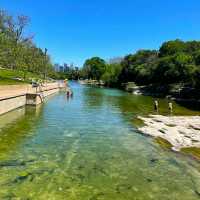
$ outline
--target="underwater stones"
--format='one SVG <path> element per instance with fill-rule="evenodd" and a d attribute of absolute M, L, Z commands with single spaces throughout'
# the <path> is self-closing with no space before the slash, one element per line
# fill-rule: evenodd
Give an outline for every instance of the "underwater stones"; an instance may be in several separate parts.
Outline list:
<path fill-rule="evenodd" d="M 154 198 L 153 194 L 148 194 L 149 199 L 154 199 Z"/>
<path fill-rule="evenodd" d="M 97 200 L 101 197 L 105 195 L 103 192 L 99 192 L 95 194 L 88 199 L 90 200 Z"/>
<path fill-rule="evenodd" d="M 34 162 L 35 160 L 32 159 L 30 160 L 25 161 L 27 160 L 12 160 L 4 161 L 0 162 L 0 168 L 7 167 L 24 167 L 26 164 Z"/>
<path fill-rule="evenodd" d="M 38 170 L 30 172 L 24 171 L 20 172 L 18 176 L 15 177 L 15 179 L 7 183 L 6 184 L 6 185 L 19 184 L 24 183 L 22 182 L 27 181 L 32 182 L 36 177 L 40 177 L 39 176 L 44 174 L 45 173 L 49 173 L 49 174 L 53 172 L 50 170 L 40 169 L 42 170 Z"/>
<path fill-rule="evenodd" d="M 20 176 L 18 176 L 14 179 L 13 183 L 20 183 L 26 180 L 31 176 L 33 175 L 25 171 L 23 172 L 22 172 L 18 175 Z"/>
<path fill-rule="evenodd" d="M 16 195 L 12 193 L 8 194 L 2 198 L 5 200 L 11 200 L 16 198 Z"/>
<path fill-rule="evenodd" d="M 85 166 L 81 165 L 80 165 L 76 168 L 79 170 L 81 170 L 85 168 Z"/>
<path fill-rule="evenodd" d="M 28 172 L 24 171 L 20 173 L 20 177 L 26 177 L 30 174 Z"/>
<path fill-rule="evenodd" d="M 147 182 L 151 183 L 153 180 L 149 178 L 146 178 Z"/>
<path fill-rule="evenodd" d="M 160 159 L 154 158 L 153 158 L 149 161 L 152 163 L 157 163 L 159 160 Z"/>
<path fill-rule="evenodd" d="M 171 164 L 177 167 L 180 167 L 180 165 L 177 161 L 177 160 L 173 158 L 169 158 L 167 161 Z"/>
<path fill-rule="evenodd" d="M 8 160 L 10 161 L 6 161 L 0 162 L 0 168 L 5 167 L 10 167 L 25 166 L 26 165 L 25 161 L 13 160 Z"/>
<path fill-rule="evenodd" d="M 138 192 L 140 190 L 136 187 L 132 187 L 132 188 L 134 192 Z"/>
<path fill-rule="evenodd" d="M 63 191 L 63 188 L 61 187 L 58 188 L 59 191 Z"/>
<path fill-rule="evenodd" d="M 92 169 L 96 172 L 94 173 L 98 173 L 98 172 L 104 175 L 105 176 L 109 176 L 109 174 L 100 166 L 96 164 L 95 164 L 93 168 Z"/>
<path fill-rule="evenodd" d="M 87 177 L 79 173 L 76 174 L 74 174 L 75 179 L 82 183 L 83 183 L 86 178 Z"/>
<path fill-rule="evenodd" d="M 198 190 L 194 190 L 195 194 L 199 197 L 200 197 L 200 192 Z"/>
<path fill-rule="evenodd" d="M 125 191 L 130 190 L 132 189 L 132 186 L 129 184 L 121 183 L 123 184 L 119 184 L 115 187 L 117 188 L 115 189 L 117 193 L 127 192 Z"/>

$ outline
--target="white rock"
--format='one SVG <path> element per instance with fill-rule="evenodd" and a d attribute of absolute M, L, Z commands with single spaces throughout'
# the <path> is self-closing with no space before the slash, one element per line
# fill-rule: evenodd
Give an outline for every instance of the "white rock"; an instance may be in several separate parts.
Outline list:
<path fill-rule="evenodd" d="M 150 135 L 154 137 L 160 137 L 170 142 L 173 146 L 172 150 L 178 151 L 182 148 L 187 147 L 200 147 L 200 116 L 169 116 L 155 115 L 151 115 L 148 117 L 137 117 L 145 122 L 145 126 L 138 129 L 145 134 Z"/>

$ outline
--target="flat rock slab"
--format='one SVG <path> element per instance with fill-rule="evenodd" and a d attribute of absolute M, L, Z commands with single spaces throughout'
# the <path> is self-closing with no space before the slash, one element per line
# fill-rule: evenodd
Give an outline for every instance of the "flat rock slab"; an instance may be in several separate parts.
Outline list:
<path fill-rule="evenodd" d="M 172 149 L 178 151 L 182 148 L 193 147 L 199 147 L 200 149 L 200 116 L 171 116 L 153 115 L 149 115 L 149 117 L 137 117 L 145 122 L 145 126 L 138 129 L 145 134 L 155 137 L 160 137 L 168 141 L 173 145 Z"/>

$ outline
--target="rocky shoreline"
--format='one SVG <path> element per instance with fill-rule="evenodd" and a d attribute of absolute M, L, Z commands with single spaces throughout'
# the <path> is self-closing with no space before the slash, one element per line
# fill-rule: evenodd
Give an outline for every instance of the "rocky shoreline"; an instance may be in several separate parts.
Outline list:
<path fill-rule="evenodd" d="M 172 150 L 177 151 L 179 151 L 184 148 L 188 148 L 193 147 L 200 148 L 200 116 L 171 116 L 153 115 L 149 115 L 149 117 L 137 117 L 140 119 L 144 122 L 145 126 L 139 128 L 139 130 L 143 133 L 157 138 L 161 138 L 168 141 L 172 146 Z"/>

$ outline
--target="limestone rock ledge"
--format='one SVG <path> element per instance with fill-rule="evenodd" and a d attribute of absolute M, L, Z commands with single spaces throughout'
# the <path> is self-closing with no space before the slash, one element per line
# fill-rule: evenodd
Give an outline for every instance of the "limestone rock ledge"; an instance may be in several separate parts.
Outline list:
<path fill-rule="evenodd" d="M 171 116 L 153 115 L 149 115 L 149 117 L 137 117 L 143 121 L 145 125 L 145 126 L 139 128 L 139 132 L 140 131 L 145 134 L 155 137 L 160 137 L 166 140 L 171 143 L 173 147 L 172 148 L 173 150 L 178 151 L 184 148 L 192 147 L 196 147 L 200 148 L 200 116 Z"/>

